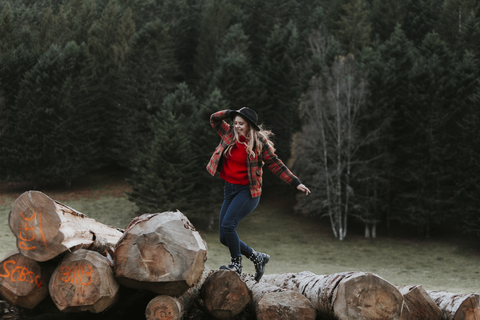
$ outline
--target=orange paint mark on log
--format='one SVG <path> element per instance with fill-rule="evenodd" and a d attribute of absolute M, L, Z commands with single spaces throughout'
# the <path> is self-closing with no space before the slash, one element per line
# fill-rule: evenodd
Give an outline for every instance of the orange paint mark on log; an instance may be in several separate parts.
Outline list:
<path fill-rule="evenodd" d="M 32 233 L 32 237 L 28 239 L 26 238 L 29 230 L 33 230 L 36 228 L 30 227 L 32 228 L 28 228 L 28 225 L 26 221 L 24 224 L 24 229 L 20 228 L 19 229 L 19 230 L 23 230 L 25 232 L 25 236 L 26 237 L 22 236 L 22 231 L 19 232 L 19 238 L 24 241 L 33 241 L 31 240 L 35 239 L 35 235 L 33 234 Z"/>
<path fill-rule="evenodd" d="M 60 279 L 64 282 L 69 282 L 70 280 L 70 276 L 71 268 L 69 267 L 65 267 L 65 266 L 61 268 L 60 271 L 64 269 L 68 269 L 68 271 L 66 272 L 62 272 L 61 271 L 62 275 L 67 276 L 67 279 L 63 279 L 62 276 Z"/>
<path fill-rule="evenodd" d="M 35 282 L 38 288 L 40 288 L 42 285 L 43 284 L 40 278 L 41 277 L 37 275 L 35 278 Z"/>
<path fill-rule="evenodd" d="M 42 216 L 40 213 L 39 218 L 39 227 L 41 234 L 42 240 L 45 247 L 47 247 L 47 244 L 44 234 L 41 222 L 41 216 Z"/>
<path fill-rule="evenodd" d="M 72 271 L 72 268 L 65 266 L 61 268 L 59 272 L 63 275 L 60 278 L 60 280 L 66 283 L 70 282 L 72 284 L 77 284 L 79 283 L 83 285 L 83 286 L 87 286 L 91 284 L 93 279 L 91 273 L 93 272 L 93 268 L 89 265 L 86 266 L 91 270 L 84 272 L 85 270 L 85 265 L 81 265 L 83 266 L 75 266 L 73 269 L 73 275 L 71 275 Z M 89 277 L 89 281 L 86 283 L 83 282 L 83 276 L 85 275 Z M 65 273 L 64 270 L 68 270 Z"/>
<path fill-rule="evenodd" d="M 16 262 L 12 260 L 7 260 L 9 261 L 5 261 L 3 265 L 4 270 L 8 273 L 6 274 L 0 274 L 0 277 L 2 277 L 6 278 L 10 277 L 10 272 L 7 268 L 7 264 L 14 264 L 15 266 Z"/>
<path fill-rule="evenodd" d="M 5 272 L 6 270 L 6 274 L 0 274 L 0 276 L 4 278 L 8 278 L 13 282 L 26 282 L 31 283 L 35 280 L 36 283 L 39 288 L 41 285 L 41 282 L 39 286 L 36 280 L 39 276 L 37 275 L 34 280 L 33 276 L 34 274 L 35 273 L 22 266 L 16 266 L 13 270 L 9 270 L 7 267 L 8 264 L 12 264 L 14 265 L 17 263 L 13 260 L 8 260 L 3 263 L 3 268 Z M 18 274 L 18 276 L 14 277 L 15 274 Z"/>
<path fill-rule="evenodd" d="M 36 246 L 27 247 L 27 244 L 26 246 L 25 241 L 24 243 L 23 241 L 18 244 L 18 245 L 20 249 L 27 250 L 31 250 L 36 249 Z"/>
<path fill-rule="evenodd" d="M 37 213 L 36 212 L 31 216 L 33 217 L 27 218 L 23 215 L 23 212 L 20 212 L 21 217 L 25 220 L 28 221 L 30 221 L 34 219 Z"/>
<path fill-rule="evenodd" d="M 85 275 L 89 276 L 90 280 L 89 282 L 85 284 L 85 283 L 82 282 L 81 284 L 85 286 L 86 286 L 90 285 L 92 281 L 92 277 L 91 274 L 93 270 L 91 266 L 90 265 L 86 265 L 90 268 L 90 271 L 86 272 Z"/>
<path fill-rule="evenodd" d="M 81 272 L 80 270 L 80 266 L 78 266 L 78 271 L 79 269 L 78 275 L 76 281 L 77 284 L 80 280 L 80 284 L 83 277 L 84 267 L 86 266 L 82 265 L 81 268 Z"/>

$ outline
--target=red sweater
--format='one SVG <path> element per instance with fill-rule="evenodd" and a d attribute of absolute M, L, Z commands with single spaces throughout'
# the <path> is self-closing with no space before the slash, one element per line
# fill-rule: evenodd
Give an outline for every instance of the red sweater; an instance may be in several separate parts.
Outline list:
<path fill-rule="evenodd" d="M 223 179 L 232 184 L 245 185 L 249 184 L 246 146 L 236 141 L 236 145 L 232 147 L 230 155 L 225 151 L 225 156 L 223 160 L 223 165 L 219 176 Z M 241 136 L 239 141 L 245 142 L 245 137 Z"/>

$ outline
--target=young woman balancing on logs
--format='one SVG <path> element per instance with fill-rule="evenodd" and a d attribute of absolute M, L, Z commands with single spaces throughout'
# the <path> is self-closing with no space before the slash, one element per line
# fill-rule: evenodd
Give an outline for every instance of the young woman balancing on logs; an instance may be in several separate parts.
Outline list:
<path fill-rule="evenodd" d="M 246 107 L 236 110 L 224 110 L 212 114 L 210 120 L 212 126 L 222 138 L 206 168 L 213 177 L 218 170 L 220 178 L 225 179 L 224 200 L 220 213 L 219 226 L 219 235 L 221 243 L 229 248 L 232 262 L 227 266 L 223 265 L 219 269 L 233 270 L 241 274 L 242 270 L 242 254 L 252 261 L 255 267 L 255 280 L 259 281 L 264 273 L 266 263 L 271 259 L 269 255 L 254 250 L 240 240 L 236 231 L 240 221 L 253 211 L 258 205 L 262 189 L 262 167 L 265 162 L 271 171 L 287 183 L 308 195 L 310 191 L 284 164 L 277 156 L 271 140 L 272 133 L 257 125 L 258 117 L 255 111 Z M 226 119 L 233 119 L 233 127 L 227 123 Z"/>

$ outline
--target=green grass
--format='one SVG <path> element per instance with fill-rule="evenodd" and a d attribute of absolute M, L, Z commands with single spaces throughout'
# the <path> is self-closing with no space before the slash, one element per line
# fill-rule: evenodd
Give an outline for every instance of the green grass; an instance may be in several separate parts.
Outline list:
<path fill-rule="evenodd" d="M 290 204 L 284 200 L 265 197 L 255 211 L 240 224 L 238 232 L 242 240 L 257 250 L 270 254 L 271 258 L 266 270 L 266 274 L 289 272 L 311 271 L 317 274 L 328 274 L 354 270 L 374 273 L 396 285 L 407 285 L 419 284 L 428 290 L 442 290 L 461 293 L 479 292 L 480 254 L 466 246 L 451 242 L 418 240 L 414 241 L 402 239 L 380 238 L 373 241 L 367 240 L 358 235 L 349 234 L 344 242 L 334 239 L 328 226 L 313 219 L 292 215 Z M 136 207 L 124 197 L 101 196 L 96 199 L 79 199 L 61 202 L 102 223 L 124 229 L 135 215 Z M 208 255 L 207 266 L 212 269 L 216 269 L 221 265 L 229 262 L 228 249 L 219 243 L 216 229 L 211 231 L 202 229 L 203 225 L 199 223 L 197 227 L 208 246 Z M 8 226 L 8 214 L 14 201 L 9 204 L 0 205 L 0 242 L 0 254 L 4 255 L 15 248 L 15 239 Z M 252 263 L 244 258 L 244 272 L 254 274 L 254 269 Z"/>

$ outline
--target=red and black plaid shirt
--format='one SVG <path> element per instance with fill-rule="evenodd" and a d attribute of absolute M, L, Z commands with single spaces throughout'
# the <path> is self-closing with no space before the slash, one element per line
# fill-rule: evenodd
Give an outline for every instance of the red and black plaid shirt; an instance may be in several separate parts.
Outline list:
<path fill-rule="evenodd" d="M 263 171 L 262 167 L 264 162 L 272 172 L 286 182 L 296 188 L 301 182 L 286 166 L 278 157 L 274 152 L 273 148 L 265 141 L 263 137 L 259 137 L 263 144 L 263 150 L 258 155 L 256 148 L 254 157 L 247 157 L 248 176 L 249 180 L 249 186 L 252 198 L 260 196 L 262 192 L 262 179 Z M 228 119 L 231 111 L 229 110 L 224 110 L 212 114 L 210 120 L 212 127 L 215 128 L 222 139 L 213 154 L 207 166 L 207 171 L 213 176 L 215 175 L 225 148 L 233 142 L 234 138 L 233 128 L 223 119 Z"/>

